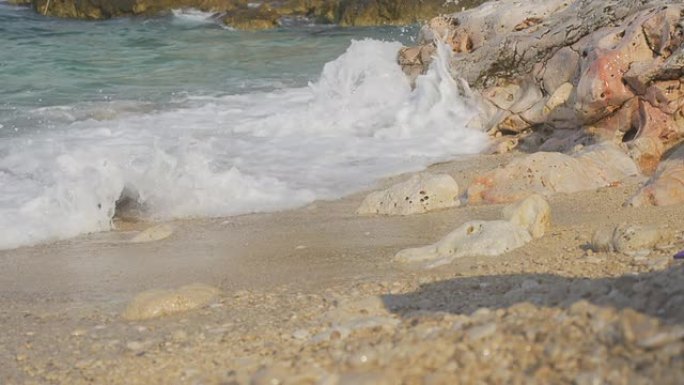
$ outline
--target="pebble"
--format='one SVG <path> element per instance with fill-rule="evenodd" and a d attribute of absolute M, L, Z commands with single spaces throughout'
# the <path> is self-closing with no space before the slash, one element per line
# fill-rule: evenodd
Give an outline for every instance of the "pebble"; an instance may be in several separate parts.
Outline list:
<path fill-rule="evenodd" d="M 497 325 L 492 322 L 486 324 L 478 326 L 474 326 L 467 331 L 466 334 L 469 340 L 474 342 L 488 337 L 493 335 L 497 330 Z"/>

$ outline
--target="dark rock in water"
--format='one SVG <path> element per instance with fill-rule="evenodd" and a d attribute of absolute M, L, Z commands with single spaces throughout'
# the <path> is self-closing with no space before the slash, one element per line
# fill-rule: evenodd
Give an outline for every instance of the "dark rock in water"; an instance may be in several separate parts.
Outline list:
<path fill-rule="evenodd" d="M 446 2 L 442 0 L 294 0 L 264 1 L 259 4 L 245 0 L 91 0 L 87 1 L 73 0 L 14 0 L 31 3 L 36 11 L 42 14 L 59 17 L 91 19 L 105 19 L 115 17 L 133 15 L 149 15 L 172 9 L 185 8 L 194 8 L 209 12 L 217 12 L 223 14 L 221 20 L 234 28 L 251 30 L 272 28 L 281 25 L 281 19 L 305 18 L 321 23 L 331 23 L 346 26 L 359 26 L 408 24 L 427 20 L 435 15 L 453 12 L 464 7 L 471 7 L 481 3 L 485 0 L 471 0 L 459 2 Z"/>

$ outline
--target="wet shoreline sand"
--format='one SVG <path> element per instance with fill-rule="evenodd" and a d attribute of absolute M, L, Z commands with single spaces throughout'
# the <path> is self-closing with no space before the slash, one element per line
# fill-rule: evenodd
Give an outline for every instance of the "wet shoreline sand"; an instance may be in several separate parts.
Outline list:
<path fill-rule="evenodd" d="M 172 222 L 174 232 L 169 238 L 155 242 L 132 244 L 127 240 L 151 224 L 128 224 L 117 231 L 93 234 L 51 244 L 0 252 L 0 302 L 3 332 L 0 342 L 0 371 L 6 384 L 35 383 L 312 383 L 329 384 L 494 382 L 547 381 L 606 379 L 659 379 L 658 384 L 675 383 L 683 374 L 684 333 L 684 290 L 682 265 L 672 259 L 673 250 L 655 250 L 647 259 L 585 250 L 596 228 L 627 223 L 665 225 L 680 232 L 684 227 L 684 206 L 629 208 L 621 206 L 643 181 L 633 178 L 616 187 L 550 197 L 554 225 L 544 237 L 499 257 L 464 258 L 430 271 L 392 262 L 392 255 L 405 248 L 432 243 L 469 219 L 498 219 L 502 205 L 467 206 L 406 217 L 359 217 L 354 213 L 366 193 L 283 212 L 216 219 Z M 145 321 L 126 321 L 120 316 L 129 301 L 140 291 L 173 288 L 197 282 L 220 288 L 219 298 L 201 309 Z M 463 189 L 477 174 L 523 154 L 473 156 L 432 166 L 429 171 L 450 173 Z M 534 334 L 524 347 L 516 338 L 527 330 Z M 407 178 L 406 174 L 381 182 L 379 188 Z M 584 362 L 582 356 L 593 354 L 604 363 Z M 624 325 L 633 321 L 638 326 L 631 335 Z M 645 348 L 656 337 L 666 342 Z M 572 329 L 562 327 L 573 316 Z"/>

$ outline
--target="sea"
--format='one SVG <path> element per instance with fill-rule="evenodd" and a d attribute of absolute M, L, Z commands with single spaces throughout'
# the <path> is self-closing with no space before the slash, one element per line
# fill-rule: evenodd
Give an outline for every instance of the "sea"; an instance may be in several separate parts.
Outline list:
<path fill-rule="evenodd" d="M 225 27 L 203 12 L 179 9 L 156 17 L 138 17 L 99 21 L 68 20 L 40 16 L 29 9 L 0 2 L 0 249 L 10 249 L 75 237 L 82 234 L 112 230 L 122 202 L 134 203 L 139 219 L 149 221 L 220 217 L 297 208 L 317 200 L 330 200 L 368 188 L 387 176 L 423 169 L 430 164 L 481 151 L 488 145 L 486 134 L 466 126 L 477 110 L 463 94 L 449 68 L 450 52 L 442 46 L 429 70 L 412 85 L 396 62 L 401 46 L 415 44 L 419 26 L 354 28 L 297 23 L 270 31 L 242 32 Z"/>

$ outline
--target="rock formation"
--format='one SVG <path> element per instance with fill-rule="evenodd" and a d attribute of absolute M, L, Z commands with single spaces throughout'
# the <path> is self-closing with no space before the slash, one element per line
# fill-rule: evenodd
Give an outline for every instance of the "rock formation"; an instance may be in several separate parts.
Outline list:
<path fill-rule="evenodd" d="M 596 189 L 613 185 L 626 178 L 638 174 L 638 170 L 633 160 L 617 146 L 609 143 L 592 145 L 572 155 L 555 152 L 538 152 L 521 158 L 517 158 L 506 165 L 481 175 L 467 188 L 468 203 L 499 203 L 514 202 L 535 193 L 547 196 L 557 193 L 569 193 Z"/>
<path fill-rule="evenodd" d="M 441 209 L 459 206 L 459 186 L 451 176 L 444 174 L 434 175 L 427 173 L 415 175 L 405 182 L 399 183 L 385 190 L 374 192 L 368 195 L 364 200 L 357 211 L 358 214 L 407 215 L 421 213 Z"/>
<path fill-rule="evenodd" d="M 459 2 L 446 2 L 442 0 L 413 0 L 393 1 L 371 0 L 269 0 L 257 3 L 246 0 L 90 0 L 86 1 L 74 0 L 25 0 L 31 3 L 34 9 L 41 14 L 60 17 L 92 19 L 105 19 L 114 17 L 136 15 L 148 15 L 179 8 L 194 8 L 204 11 L 217 13 L 216 17 L 228 25 L 241 29 L 266 29 L 275 27 L 281 24 L 284 18 L 304 18 L 321 23 L 332 23 L 347 26 L 360 26 L 394 24 L 408 24 L 426 20 L 438 14 L 453 12 L 464 7 L 470 7 L 481 3 L 485 0 L 468 0 Z"/>
<path fill-rule="evenodd" d="M 630 153 L 644 173 L 652 173 L 661 156 L 681 139 L 684 133 L 684 3 L 671 0 L 502 0 L 488 3 L 467 11 L 433 19 L 424 28 L 421 34 L 421 45 L 403 49 L 398 60 L 408 75 L 414 76 L 426 70 L 437 40 L 448 44 L 454 52 L 452 70 L 455 76 L 462 78 L 479 94 L 482 107 L 477 123 L 495 136 L 518 136 L 521 142 L 536 151 L 550 136 L 564 136 L 575 142 L 580 137 L 594 141 L 608 140 L 626 143 Z"/>
<path fill-rule="evenodd" d="M 680 145 L 659 165 L 655 174 L 639 192 L 630 200 L 629 204 L 633 206 L 639 206 L 650 205 L 661 206 L 684 203 L 684 145 Z"/>

